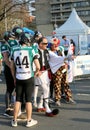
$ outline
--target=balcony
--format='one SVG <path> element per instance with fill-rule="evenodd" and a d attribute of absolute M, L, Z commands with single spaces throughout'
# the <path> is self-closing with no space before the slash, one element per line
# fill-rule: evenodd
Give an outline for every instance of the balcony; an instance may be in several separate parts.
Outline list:
<path fill-rule="evenodd" d="M 62 16 L 52 16 L 52 17 L 51 21 L 54 22 L 56 21 L 54 20 L 59 21 L 64 21 L 70 16 L 68 15 L 64 15 Z"/>
<path fill-rule="evenodd" d="M 50 2 L 51 5 L 56 4 L 60 3 L 58 4 L 69 3 L 80 2 L 80 0 L 53 0 Z M 87 0 L 83 0 L 81 1 L 85 1 Z"/>

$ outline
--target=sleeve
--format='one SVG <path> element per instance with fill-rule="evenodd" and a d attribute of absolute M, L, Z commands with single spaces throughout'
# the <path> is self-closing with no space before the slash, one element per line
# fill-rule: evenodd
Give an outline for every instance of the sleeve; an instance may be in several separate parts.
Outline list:
<path fill-rule="evenodd" d="M 1 51 L 2 57 L 4 52 L 8 52 L 9 55 L 10 53 L 10 52 L 9 48 L 7 44 L 3 44 L 2 46 L 1 44 Z"/>
<path fill-rule="evenodd" d="M 0 51 L 0 61 L 2 59 L 2 55 Z"/>
<path fill-rule="evenodd" d="M 40 57 L 38 51 L 38 49 L 32 49 L 33 59 L 38 59 Z"/>

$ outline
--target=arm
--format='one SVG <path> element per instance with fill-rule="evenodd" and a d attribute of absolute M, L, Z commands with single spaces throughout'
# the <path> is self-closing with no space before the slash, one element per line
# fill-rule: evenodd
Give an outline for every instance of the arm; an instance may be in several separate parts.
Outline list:
<path fill-rule="evenodd" d="M 14 84 L 16 85 L 16 80 L 15 71 L 15 67 L 13 59 L 11 62 L 11 67 L 10 65 L 12 75 L 14 80 Z"/>
<path fill-rule="evenodd" d="M 38 59 L 34 59 L 34 63 L 36 67 L 35 76 L 38 76 L 39 74 L 40 68 L 40 64 Z"/>
<path fill-rule="evenodd" d="M 8 52 L 4 52 L 3 54 L 2 52 L 3 58 L 3 60 L 8 67 L 10 68 L 10 62 L 8 56 Z"/>

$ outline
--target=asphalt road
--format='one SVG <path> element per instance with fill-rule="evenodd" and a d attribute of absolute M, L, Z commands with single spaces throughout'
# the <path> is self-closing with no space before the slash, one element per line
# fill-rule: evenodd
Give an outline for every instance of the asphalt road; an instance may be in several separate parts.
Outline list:
<path fill-rule="evenodd" d="M 46 118 L 45 113 L 39 113 L 34 110 L 33 111 L 33 118 L 38 120 L 38 124 L 37 125 L 30 128 L 29 129 L 36 130 L 90 130 L 90 77 L 86 77 L 82 78 L 78 78 L 74 79 L 73 83 L 70 84 L 71 90 L 72 88 L 73 96 L 73 97 L 77 103 L 76 105 L 67 104 L 63 102 L 62 102 L 60 107 L 58 107 L 60 111 L 59 115 L 55 117 L 47 117 Z M 5 87 L 6 89 L 4 76 L 0 76 L 0 77 L 4 81 L 0 82 L 0 130 L 12 130 L 11 123 L 10 125 L 11 119 L 4 116 L 3 115 L 5 107 L 4 101 Z M 24 130 L 29 128 L 27 128 L 25 127 L 25 123 L 27 122 L 19 122 L 17 128 L 13 128 L 19 130 Z M 53 105 L 52 104 L 52 109 L 57 107 Z"/>

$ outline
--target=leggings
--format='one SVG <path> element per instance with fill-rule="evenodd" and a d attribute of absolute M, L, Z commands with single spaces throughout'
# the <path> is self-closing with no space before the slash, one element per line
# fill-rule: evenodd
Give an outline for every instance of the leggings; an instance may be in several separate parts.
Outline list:
<path fill-rule="evenodd" d="M 12 92 L 13 92 L 15 87 L 13 78 L 11 72 L 10 68 L 9 68 L 6 64 L 4 68 L 4 72 L 6 83 L 6 91 L 5 98 L 6 108 L 8 108 L 11 102 Z"/>

